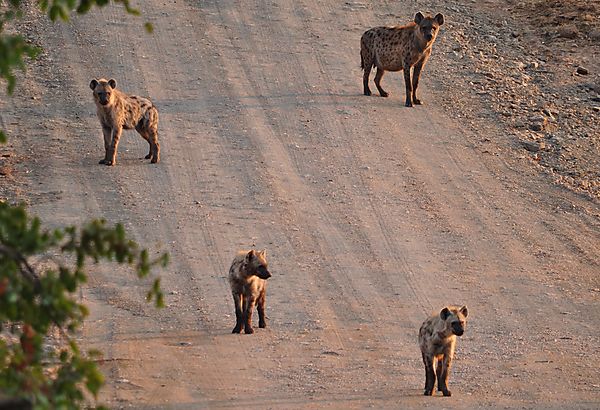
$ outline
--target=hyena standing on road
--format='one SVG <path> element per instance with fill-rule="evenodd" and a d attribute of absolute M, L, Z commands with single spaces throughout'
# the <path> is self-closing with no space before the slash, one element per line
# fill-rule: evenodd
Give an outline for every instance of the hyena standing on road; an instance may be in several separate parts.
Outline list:
<path fill-rule="evenodd" d="M 93 91 L 94 98 L 97 108 L 97 115 L 101 124 L 104 138 L 105 156 L 99 163 L 109 165 L 115 165 L 119 141 L 123 129 L 134 129 L 149 143 L 150 149 L 146 159 L 151 159 L 151 163 L 159 163 L 160 155 L 160 147 L 158 141 L 158 111 L 151 101 L 145 98 L 133 95 L 128 95 L 116 89 L 116 82 L 113 78 L 109 80 L 101 79 L 92 79 L 89 86 Z"/>
<path fill-rule="evenodd" d="M 438 14 L 433 18 L 429 16 L 426 17 L 419 11 L 415 16 L 414 21 L 405 26 L 377 27 L 368 30 L 361 36 L 361 67 L 364 71 L 363 82 L 365 95 L 372 95 L 368 84 L 371 67 L 378 67 L 374 80 L 376 86 L 381 96 L 386 97 L 390 95 L 382 88 L 380 83 L 385 71 L 404 71 L 406 90 L 406 106 L 411 107 L 415 104 L 423 104 L 416 95 L 421 72 L 430 54 L 440 26 L 445 22 L 442 14 Z M 411 82 L 411 67 L 414 68 Z"/>
<path fill-rule="evenodd" d="M 437 374 L 438 391 L 442 391 L 444 396 L 452 396 L 447 385 L 456 342 L 456 336 L 460 336 L 464 333 L 468 311 L 467 307 L 449 306 L 442 309 L 440 313 L 429 318 L 422 325 L 419 332 L 419 342 L 425 367 L 426 377 L 424 394 L 430 396 L 434 388 L 436 376 Z M 436 360 L 438 367 L 434 370 Z"/>
<path fill-rule="evenodd" d="M 259 316 L 259 328 L 266 328 L 265 306 L 266 304 L 266 279 L 270 278 L 271 274 L 268 269 L 265 250 L 259 251 L 251 250 L 238 252 L 231 265 L 229 272 L 229 280 L 235 305 L 236 323 L 232 333 L 240 333 L 243 326 L 246 334 L 254 333 L 251 323 L 253 311 L 256 303 Z"/>

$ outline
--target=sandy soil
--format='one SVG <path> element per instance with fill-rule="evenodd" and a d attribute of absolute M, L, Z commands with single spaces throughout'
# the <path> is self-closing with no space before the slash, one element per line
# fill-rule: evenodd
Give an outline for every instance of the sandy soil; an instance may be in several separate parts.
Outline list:
<path fill-rule="evenodd" d="M 340 2 L 328 0 L 169 1 L 144 0 L 143 16 L 155 25 L 154 35 L 142 33 L 142 20 L 124 16 L 120 8 L 110 7 L 63 25 L 49 25 L 33 14 L 25 22 L 31 38 L 38 39 L 47 52 L 19 82 L 19 96 L 1 101 L 2 124 L 12 136 L 6 159 L 13 161 L 11 197 L 23 200 L 50 226 L 79 223 L 95 216 L 122 222 L 136 239 L 152 249 L 170 251 L 173 261 L 162 277 L 168 306 L 159 312 L 142 302 L 148 283 L 139 283 L 126 269 L 95 267 L 82 297 L 93 311 L 81 337 L 83 345 L 104 350 L 107 384 L 99 400 L 113 407 L 149 409 L 248 408 L 597 408 L 600 404 L 600 385 L 593 355 L 600 349 L 600 207 L 596 198 L 564 188 L 527 158 L 516 156 L 504 122 L 458 116 L 448 106 L 448 101 L 464 102 L 465 87 L 446 95 L 445 81 L 458 81 L 471 73 L 468 67 L 447 70 L 450 31 L 443 32 L 422 80 L 423 107 L 404 108 L 402 75 L 391 73 L 384 78 L 391 98 L 362 96 L 358 41 L 365 28 L 410 19 L 416 7 L 427 10 L 427 2 Z M 97 165 L 103 154 L 100 130 L 88 85 L 91 77 L 115 77 L 123 90 L 151 97 L 159 108 L 162 163 L 153 166 L 143 159 L 147 144 L 132 131 L 123 136 L 116 168 Z M 459 344 L 451 381 L 452 398 L 422 397 L 424 374 L 417 342 L 418 327 L 427 316 L 447 304 L 468 304 L 470 324 Z M 237 249 L 267 248 L 274 277 L 269 282 L 267 315 L 271 326 L 252 335 L 231 335 L 235 317 L 225 274 Z M 472 13 L 490 13 L 473 2 L 464 2 Z M 442 8 L 451 23 L 453 11 Z"/>

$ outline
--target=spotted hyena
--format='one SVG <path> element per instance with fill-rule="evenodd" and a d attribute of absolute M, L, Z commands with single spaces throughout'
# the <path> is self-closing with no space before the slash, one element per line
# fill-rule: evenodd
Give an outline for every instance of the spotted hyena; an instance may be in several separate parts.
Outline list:
<path fill-rule="evenodd" d="M 438 14 L 434 17 L 425 16 L 419 11 L 415 16 L 414 21 L 404 26 L 382 27 L 376 27 L 368 30 L 361 36 L 361 67 L 364 71 L 363 79 L 364 95 L 372 95 L 368 84 L 371 68 L 376 66 L 377 70 L 374 80 L 376 86 L 381 96 L 386 97 L 390 95 L 382 88 L 380 83 L 385 71 L 404 71 L 406 91 L 406 106 L 411 107 L 415 104 L 423 104 L 416 95 L 421 72 L 431 53 L 432 47 L 440 27 L 444 22 L 443 14 Z M 414 68 L 411 82 L 411 67 Z"/>
<path fill-rule="evenodd" d="M 160 155 L 160 146 L 158 140 L 158 110 L 149 99 L 133 95 L 126 94 L 116 89 L 117 85 L 115 79 L 92 79 L 89 86 L 93 91 L 94 98 L 97 108 L 97 115 L 101 124 L 104 138 L 105 156 L 99 163 L 109 165 L 115 165 L 119 140 L 123 130 L 135 129 L 149 144 L 150 148 L 146 159 L 151 159 L 151 163 L 159 163 Z"/>
<path fill-rule="evenodd" d="M 259 251 L 251 250 L 238 252 L 231 265 L 229 272 L 229 280 L 235 305 L 236 323 L 232 333 L 240 333 L 243 326 L 246 334 L 254 333 L 251 323 L 253 311 L 256 303 L 259 316 L 259 328 L 266 328 L 265 308 L 266 302 L 266 279 L 270 278 L 271 274 L 268 269 L 265 250 Z"/>
<path fill-rule="evenodd" d="M 429 318 L 422 325 L 419 332 L 419 342 L 425 367 L 426 377 L 424 395 L 432 395 L 434 387 L 437 374 L 438 391 L 442 391 L 444 396 L 452 396 L 447 385 L 456 342 L 456 336 L 460 336 L 464 333 L 468 311 L 466 306 L 461 307 L 455 306 L 449 306 L 442 309 L 440 313 Z M 434 372 L 434 365 L 437 360 L 437 367 Z"/>

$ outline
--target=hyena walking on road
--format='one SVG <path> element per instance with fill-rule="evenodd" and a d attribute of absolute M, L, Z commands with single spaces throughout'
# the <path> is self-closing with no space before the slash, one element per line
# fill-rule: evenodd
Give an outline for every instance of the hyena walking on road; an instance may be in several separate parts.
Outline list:
<path fill-rule="evenodd" d="M 128 95 L 116 89 L 116 80 L 94 79 L 90 83 L 90 87 L 93 91 L 94 98 L 97 108 L 97 115 L 101 124 L 104 138 L 105 156 L 99 163 L 109 165 L 115 165 L 119 140 L 123 130 L 135 129 L 149 144 L 150 148 L 146 159 L 151 159 L 151 163 L 157 163 L 160 159 L 160 146 L 158 140 L 158 111 L 151 101 L 145 98 L 133 95 Z"/>
<path fill-rule="evenodd" d="M 425 367 L 426 377 L 424 394 L 430 396 L 433 392 L 436 376 L 437 374 L 438 391 L 442 391 L 444 396 L 451 396 L 447 383 L 455 349 L 456 340 L 456 336 L 460 336 L 464 333 L 468 311 L 467 307 L 449 306 L 442 309 L 440 313 L 429 318 L 422 324 L 419 333 L 419 342 Z M 438 367 L 434 370 L 436 360 Z"/>
<path fill-rule="evenodd" d="M 238 252 L 231 265 L 229 272 L 229 279 L 235 307 L 236 323 L 232 333 L 240 333 L 243 326 L 246 334 L 254 333 L 251 323 L 253 311 L 256 303 L 259 316 L 259 328 L 266 328 L 265 305 L 266 307 L 266 279 L 270 278 L 271 274 L 268 269 L 265 250 L 259 251 L 251 250 Z"/>
<path fill-rule="evenodd" d="M 406 91 L 406 99 L 405 106 L 411 107 L 415 104 L 423 104 L 416 95 L 421 72 L 431 53 L 432 47 L 440 27 L 444 22 L 443 14 L 438 14 L 433 18 L 429 16 L 425 17 L 420 11 L 415 16 L 414 21 L 405 26 L 377 27 L 368 30 L 361 36 L 361 67 L 364 71 L 363 80 L 364 94 L 370 96 L 371 92 L 368 84 L 370 72 L 373 67 L 377 68 L 374 82 L 381 96 L 386 98 L 389 94 L 381 87 L 381 79 L 386 71 L 404 71 Z M 412 77 L 411 81 L 411 67 L 414 67 Z"/>

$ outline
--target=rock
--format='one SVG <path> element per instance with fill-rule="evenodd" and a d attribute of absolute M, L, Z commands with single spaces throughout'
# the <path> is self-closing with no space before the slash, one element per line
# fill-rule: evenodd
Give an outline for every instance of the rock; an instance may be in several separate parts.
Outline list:
<path fill-rule="evenodd" d="M 533 123 L 528 127 L 533 131 L 534 131 L 538 132 L 543 130 L 543 128 L 544 128 L 542 123 Z"/>
<path fill-rule="evenodd" d="M 556 116 L 558 115 L 558 111 L 553 109 L 547 108 L 543 108 L 542 112 L 551 120 L 554 121 Z"/>
<path fill-rule="evenodd" d="M 538 132 L 543 130 L 547 123 L 547 117 L 546 117 L 542 115 L 535 115 L 529 118 L 530 123 L 529 128 L 530 129 L 534 131 L 538 131 Z"/>
<path fill-rule="evenodd" d="M 594 112 L 600 112 L 600 106 L 595 106 L 592 108 Z"/>
<path fill-rule="evenodd" d="M 528 69 L 537 69 L 539 67 L 539 63 L 534 61 L 532 62 L 530 62 L 527 66 Z"/>
<path fill-rule="evenodd" d="M 577 73 L 578 74 L 583 75 L 587 75 L 589 74 L 589 70 L 586 68 L 582 66 L 578 66 L 576 71 Z"/>
<path fill-rule="evenodd" d="M 567 25 L 559 28 L 558 28 L 557 32 L 559 37 L 569 39 L 574 39 L 578 37 L 579 33 L 579 32 L 576 26 L 572 25 Z"/>
<path fill-rule="evenodd" d="M 590 38 L 595 41 L 600 42 L 600 30 L 594 30 L 589 33 Z"/>
<path fill-rule="evenodd" d="M 523 141 L 522 143 L 524 148 L 528 151 L 531 152 L 538 152 L 543 149 L 545 148 L 545 144 L 543 142 L 529 141 Z"/>

